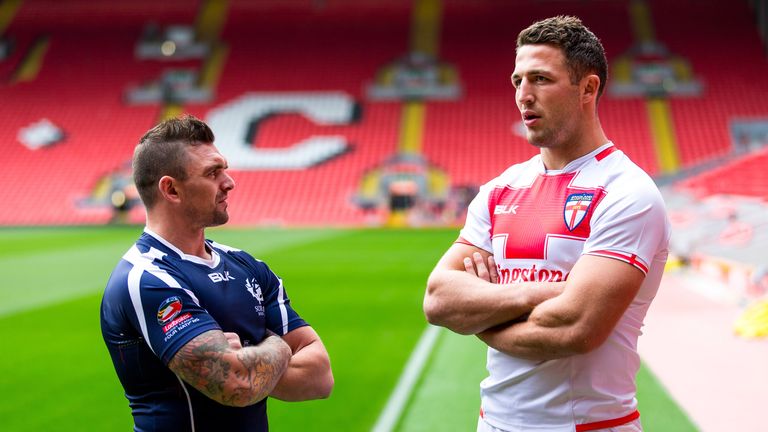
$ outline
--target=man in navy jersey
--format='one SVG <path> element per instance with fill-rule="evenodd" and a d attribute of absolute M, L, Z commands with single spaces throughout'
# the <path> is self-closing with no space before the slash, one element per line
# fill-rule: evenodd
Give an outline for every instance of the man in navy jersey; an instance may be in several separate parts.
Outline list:
<path fill-rule="evenodd" d="M 204 228 L 226 223 L 229 192 L 236 186 L 227 172 L 227 162 L 213 144 L 214 136 L 208 125 L 192 116 L 162 121 L 141 138 L 133 157 L 134 180 L 148 214 L 144 233 L 116 266 L 108 282 L 101 306 L 101 329 L 105 341 L 134 417 L 134 431 L 267 431 L 266 398 L 270 396 L 289 402 L 328 397 L 334 384 L 327 351 L 316 332 L 293 310 L 282 281 L 268 266 L 245 252 L 204 238 Z"/>

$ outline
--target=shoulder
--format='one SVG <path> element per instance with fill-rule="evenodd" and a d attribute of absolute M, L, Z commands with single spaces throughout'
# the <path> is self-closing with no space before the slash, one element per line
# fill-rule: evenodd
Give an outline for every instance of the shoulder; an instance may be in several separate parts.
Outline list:
<path fill-rule="evenodd" d="M 635 201 L 646 202 L 650 204 L 663 204 L 663 199 L 658 187 L 652 178 L 642 169 L 638 166 L 622 152 L 616 152 L 615 157 L 609 157 L 599 163 L 599 169 L 607 174 L 606 191 L 614 200 L 619 199 L 630 199 Z"/>
<path fill-rule="evenodd" d="M 258 272 L 271 272 L 268 265 L 263 261 L 253 256 L 249 253 L 241 249 L 222 244 L 211 240 L 207 240 L 208 244 L 221 255 L 229 258 L 243 265 L 245 265 Z"/>
<path fill-rule="evenodd" d="M 261 262 L 243 250 L 211 240 L 206 240 L 206 241 L 210 247 L 224 257 L 228 257 L 251 266 L 258 267 L 257 264 Z"/>
<path fill-rule="evenodd" d="M 620 222 L 632 220 L 636 223 L 655 226 L 668 231 L 668 222 L 664 200 L 658 187 L 650 176 L 621 152 L 614 152 L 611 156 L 590 167 L 595 178 L 600 178 L 601 187 L 605 189 L 605 194 L 595 209 L 595 220 L 597 224 L 607 224 L 611 226 Z M 633 225 L 629 222 L 627 226 Z"/>
<path fill-rule="evenodd" d="M 488 184 L 492 184 L 495 186 L 516 186 L 520 183 L 528 183 L 531 179 L 536 177 L 542 170 L 542 164 L 540 155 L 536 155 L 529 160 L 512 165 L 505 170 Z"/>
<path fill-rule="evenodd" d="M 126 295 L 129 276 L 134 267 L 134 265 L 123 257 L 117 264 L 110 275 L 105 288 L 104 294 L 104 298 L 116 300 Z"/>
<path fill-rule="evenodd" d="M 487 197 L 494 190 L 509 187 L 521 187 L 529 185 L 541 171 L 541 164 L 540 155 L 536 155 L 530 159 L 510 166 L 500 174 L 480 187 L 478 195 Z"/>
<path fill-rule="evenodd" d="M 143 293 L 154 288 L 182 288 L 188 286 L 190 282 L 190 275 L 194 273 L 189 268 L 194 265 L 181 259 L 175 255 L 159 249 L 145 243 L 138 243 L 129 249 L 123 256 L 121 262 L 116 269 L 120 269 L 120 278 L 124 280 L 128 287 L 136 289 L 140 287 Z"/>

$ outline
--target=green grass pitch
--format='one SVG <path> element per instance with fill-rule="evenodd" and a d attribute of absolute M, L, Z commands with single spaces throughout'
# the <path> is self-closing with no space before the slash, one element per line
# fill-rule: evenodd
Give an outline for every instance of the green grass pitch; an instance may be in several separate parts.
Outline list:
<path fill-rule="evenodd" d="M 209 238 L 246 250 L 269 264 L 282 279 L 296 309 L 321 335 L 331 356 L 336 383 L 331 399 L 293 404 L 269 401 L 271 428 L 277 431 L 368 431 L 376 421 L 426 324 L 420 309 L 426 277 L 436 261 L 457 235 L 456 230 L 221 229 L 208 231 Z M 107 431 L 132 429 L 131 416 L 100 335 L 98 311 L 103 287 L 114 264 L 140 233 L 139 227 L 107 228 L 0 228 L 0 271 L 4 277 L 0 290 L 0 431 Z M 474 339 L 442 331 L 396 429 L 404 431 L 474 430 L 478 409 L 478 382 L 484 375 L 484 347 Z M 696 430 L 649 372 L 644 368 L 639 375 L 639 395 L 643 422 L 647 431 L 692 431 Z"/>

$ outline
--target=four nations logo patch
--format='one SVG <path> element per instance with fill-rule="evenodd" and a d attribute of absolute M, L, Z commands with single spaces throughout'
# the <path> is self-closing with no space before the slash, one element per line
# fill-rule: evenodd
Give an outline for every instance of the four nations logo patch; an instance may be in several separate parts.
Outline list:
<path fill-rule="evenodd" d="M 158 309 L 157 316 L 158 323 L 162 325 L 167 323 L 177 316 L 181 312 L 182 308 L 182 303 L 180 298 L 176 296 L 173 296 L 168 298 L 162 302 Z"/>

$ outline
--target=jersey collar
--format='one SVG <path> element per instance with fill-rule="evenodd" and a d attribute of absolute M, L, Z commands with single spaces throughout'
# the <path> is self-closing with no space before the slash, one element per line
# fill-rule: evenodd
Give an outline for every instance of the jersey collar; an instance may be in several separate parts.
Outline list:
<path fill-rule="evenodd" d="M 596 158 L 603 152 L 615 146 L 610 140 L 608 142 L 589 153 L 570 162 L 561 170 L 547 170 L 544 165 L 539 154 L 539 164 L 542 173 L 549 175 L 555 175 L 572 172 L 576 171 L 580 169 L 594 158 Z"/>
<path fill-rule="evenodd" d="M 153 231 L 145 226 L 144 232 L 152 237 L 174 253 L 183 260 L 206 266 L 210 268 L 214 268 L 218 266 L 220 261 L 220 257 L 217 251 L 211 247 L 207 240 L 205 245 L 210 249 L 212 258 L 211 260 L 206 260 L 197 256 L 187 254 L 182 251 Z"/>

